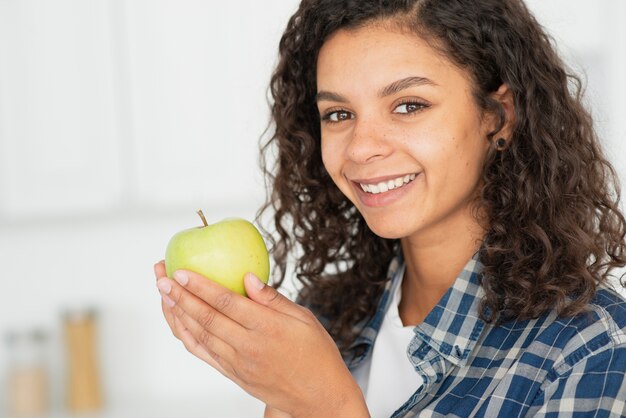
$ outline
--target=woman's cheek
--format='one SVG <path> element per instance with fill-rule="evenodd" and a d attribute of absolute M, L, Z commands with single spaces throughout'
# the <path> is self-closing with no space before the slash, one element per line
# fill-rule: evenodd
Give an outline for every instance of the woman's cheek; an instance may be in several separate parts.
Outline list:
<path fill-rule="evenodd" d="M 326 170 L 331 176 L 335 182 L 338 181 L 336 177 L 340 169 L 339 158 L 340 154 L 338 149 L 330 145 L 333 142 L 326 140 L 322 140 L 322 161 Z"/>

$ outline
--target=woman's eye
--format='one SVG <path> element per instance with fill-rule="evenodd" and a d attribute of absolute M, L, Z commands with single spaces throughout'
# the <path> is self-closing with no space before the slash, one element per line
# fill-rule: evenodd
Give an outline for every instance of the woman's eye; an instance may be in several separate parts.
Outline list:
<path fill-rule="evenodd" d="M 341 122 L 347 120 L 352 119 L 352 115 L 350 112 L 344 111 L 332 111 L 323 116 L 323 120 L 333 123 Z"/>
<path fill-rule="evenodd" d="M 395 113 L 406 114 L 412 113 L 423 109 L 427 107 L 427 105 L 423 103 L 414 102 L 411 102 L 407 103 L 403 103 L 399 105 L 395 108 Z"/>

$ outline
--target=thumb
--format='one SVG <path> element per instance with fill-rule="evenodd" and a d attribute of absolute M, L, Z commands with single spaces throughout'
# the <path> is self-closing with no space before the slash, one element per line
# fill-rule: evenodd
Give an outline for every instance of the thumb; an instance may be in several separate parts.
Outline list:
<path fill-rule="evenodd" d="M 244 284 L 249 298 L 258 303 L 280 312 L 286 313 L 290 313 L 293 303 L 271 286 L 268 286 L 252 273 L 247 273 L 244 277 Z"/>

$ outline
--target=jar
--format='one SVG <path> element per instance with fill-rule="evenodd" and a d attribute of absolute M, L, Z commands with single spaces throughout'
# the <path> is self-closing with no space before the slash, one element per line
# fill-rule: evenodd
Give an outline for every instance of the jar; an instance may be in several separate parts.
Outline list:
<path fill-rule="evenodd" d="M 35 329 L 28 331 L 13 331 L 6 334 L 5 339 L 8 356 L 8 378 L 7 382 L 9 415 L 13 417 L 35 417 L 44 415 L 49 410 L 49 393 L 48 370 L 46 363 L 47 342 L 48 336 L 43 330 Z"/>

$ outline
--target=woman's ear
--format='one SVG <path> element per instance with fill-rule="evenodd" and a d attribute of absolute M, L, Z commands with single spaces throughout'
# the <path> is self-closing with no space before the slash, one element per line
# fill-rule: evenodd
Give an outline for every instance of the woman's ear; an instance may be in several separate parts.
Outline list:
<path fill-rule="evenodd" d="M 504 123 L 500 131 L 494 135 L 494 140 L 504 138 L 508 143 L 512 138 L 516 120 L 515 104 L 513 94 L 511 90 L 507 84 L 503 83 L 495 92 L 491 93 L 491 98 L 499 103 L 504 112 Z M 497 129 L 495 125 L 493 129 Z"/>

